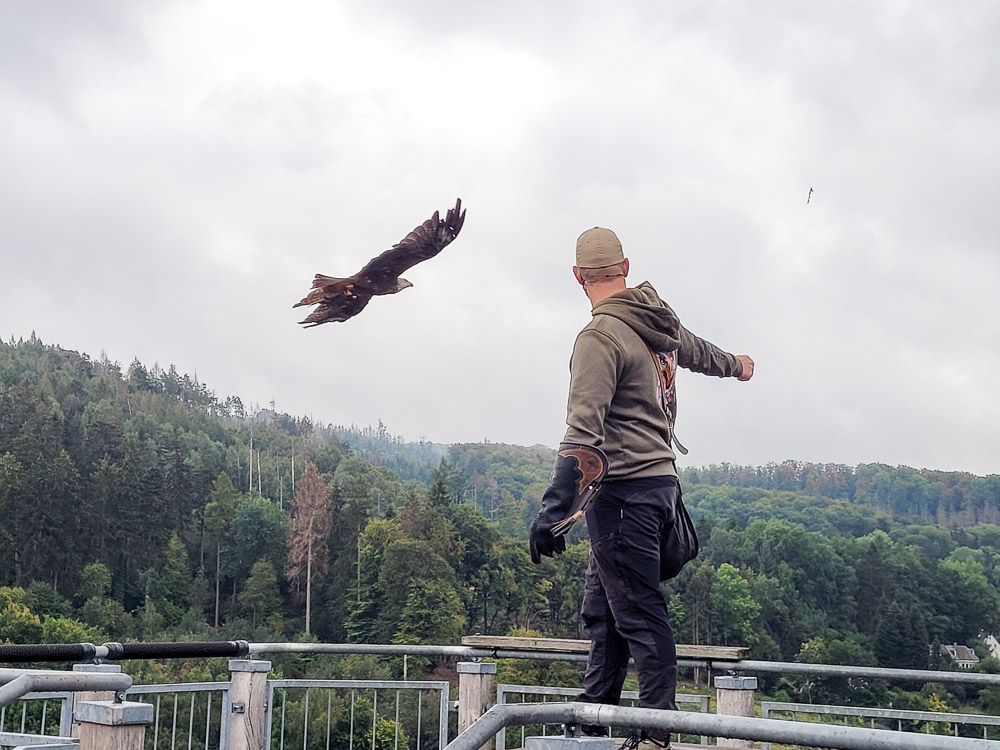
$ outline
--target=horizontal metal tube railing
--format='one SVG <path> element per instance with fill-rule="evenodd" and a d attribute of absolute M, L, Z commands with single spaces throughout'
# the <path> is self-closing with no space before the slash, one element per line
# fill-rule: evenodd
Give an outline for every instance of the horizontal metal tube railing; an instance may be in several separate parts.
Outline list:
<path fill-rule="evenodd" d="M 1000 675 L 993 674 L 928 670 L 916 670 L 790 662 L 777 662 L 753 660 L 733 660 L 679 659 L 678 666 L 713 670 L 723 672 L 759 672 L 789 674 L 803 674 L 832 677 L 860 677 L 901 681 L 946 682 L 1000 687 Z M 528 651 L 462 646 L 374 644 L 285 643 L 249 643 L 250 655 L 293 653 L 445 656 L 477 659 L 498 658 L 569 661 L 585 663 L 588 654 L 544 651 Z"/>
<path fill-rule="evenodd" d="M 876 719 L 894 719 L 918 722 L 940 722 L 1000 726 L 1000 716 L 916 710 L 872 708 L 867 707 L 764 701 L 761 705 L 764 717 L 777 712 L 785 713 L 820 714 Z"/>
<path fill-rule="evenodd" d="M 0 669 L 0 709 L 30 693 L 46 691 L 61 692 L 96 691 L 106 691 L 121 693 L 127 690 L 132 684 L 132 677 L 125 674 L 18 670 Z"/>
<path fill-rule="evenodd" d="M 249 655 L 301 653 L 328 654 L 352 654 L 402 656 L 434 656 L 484 658 L 494 657 L 495 649 L 459 646 L 347 643 L 309 643 L 282 642 L 278 643 L 249 643 Z M 582 654 L 583 660 L 586 660 L 586 655 Z M 524 652 L 510 652 L 519 654 Z"/>
<path fill-rule="evenodd" d="M 780 743 L 838 750 L 1000 750 L 1000 742 L 920 734 L 907 734 L 884 730 L 802 723 L 722 715 L 574 703 L 566 704 L 550 703 L 546 704 L 511 704 L 493 707 L 476 722 L 447 746 L 446 750 L 475 750 L 485 744 L 503 728 L 528 724 L 554 723 L 581 724 L 665 730 L 670 732 Z"/>
<path fill-rule="evenodd" d="M 509 684 L 497 684 L 497 706 L 515 702 L 507 699 L 508 695 L 520 695 L 522 699 L 519 703 L 527 703 L 524 698 L 529 695 L 541 696 L 546 703 L 546 697 L 554 697 L 563 698 L 563 702 L 571 702 L 577 698 L 580 692 L 579 688 L 567 688 Z M 675 697 L 675 704 L 696 704 L 701 712 L 706 713 L 710 711 L 710 695 L 677 693 Z M 623 691 L 621 695 L 622 701 L 628 701 L 627 705 L 635 706 L 639 698 L 639 691 Z M 506 730 L 501 730 L 496 737 L 496 750 L 506 750 Z M 701 736 L 701 744 L 708 744 L 707 736 Z M 522 738 L 525 733 L 522 728 Z"/>
<path fill-rule="evenodd" d="M 873 729 L 877 720 L 883 722 L 894 720 L 897 724 L 897 731 L 903 731 L 902 721 L 926 724 L 937 723 L 954 725 L 954 735 L 958 736 L 958 725 L 982 727 L 983 738 L 987 739 L 988 726 L 1000 726 L 1000 716 L 929 711 L 815 704 L 769 701 L 761 701 L 761 718 L 769 718 L 776 713 L 791 714 L 791 721 L 797 721 L 799 715 L 811 715 L 829 717 L 845 717 L 850 717 L 869 720 Z M 771 743 L 763 743 L 762 750 L 771 750 Z M 827 718 L 819 720 L 825 722 Z"/>
<path fill-rule="evenodd" d="M 587 654 L 538 650 L 534 651 L 464 646 L 333 643 L 249 643 L 244 640 L 195 643 L 107 643 L 100 646 L 85 643 L 54 645 L 39 644 L 0 646 L 0 662 L 66 660 L 70 652 L 82 654 L 82 659 L 99 661 L 104 660 L 209 657 L 238 657 L 288 653 L 349 654 L 461 657 L 474 659 L 499 658 L 586 662 Z M 786 674 L 803 674 L 832 677 L 862 677 L 887 680 L 958 683 L 1000 687 L 1000 675 L 954 671 L 893 669 L 889 668 L 748 660 L 679 659 L 677 666 L 727 672 L 760 672 Z"/>
<path fill-rule="evenodd" d="M 13 750 L 21 750 L 28 747 L 32 750 L 64 750 L 68 749 L 79 750 L 79 742 L 75 738 L 59 736 L 37 736 L 18 733 L 12 733 L 0 732 L 0 747 L 13 747 Z"/>
<path fill-rule="evenodd" d="M 838 665 L 741 660 L 732 662 L 710 662 L 713 669 L 790 674 L 804 674 L 828 677 L 863 677 L 899 681 L 940 682 L 971 684 L 985 686 L 1000 686 L 1000 674 L 972 673 L 958 671 L 918 670 Z"/>
<path fill-rule="evenodd" d="M 213 641 L 209 642 L 172 642 L 126 643 L 110 642 L 99 645 L 88 643 L 66 644 L 26 644 L 0 645 L 0 663 L 18 663 L 48 661 L 73 661 L 77 662 L 134 659 L 148 659 L 228 657 L 236 658 L 248 655 L 249 645 L 246 641 Z"/>
<path fill-rule="evenodd" d="M 213 682 L 169 683 L 157 683 L 142 685 L 134 685 L 127 692 L 129 697 L 141 695 L 158 694 L 205 692 L 216 691 L 224 694 L 230 689 L 231 683 L 227 682 Z"/>
<path fill-rule="evenodd" d="M 28 736 L 24 736 L 10 735 L 9 743 L 1 732 L 0 739 L 3 747 L 11 746 L 13 750 L 79 750 L 80 746 L 78 741 L 73 738 L 51 737 L 43 738 L 45 742 L 35 742 L 35 738 Z M 22 744 L 11 745 L 12 741 Z"/>

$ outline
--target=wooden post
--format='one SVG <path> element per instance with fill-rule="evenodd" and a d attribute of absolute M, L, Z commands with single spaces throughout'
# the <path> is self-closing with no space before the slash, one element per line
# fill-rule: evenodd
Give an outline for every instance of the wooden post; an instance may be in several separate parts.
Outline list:
<path fill-rule="evenodd" d="M 267 676 L 271 668 L 271 662 L 260 660 L 231 660 L 229 666 L 231 677 L 231 712 L 229 718 L 229 750 L 262 750 L 265 745 L 267 727 L 265 723 L 266 714 Z"/>
<path fill-rule="evenodd" d="M 79 723 L 80 750 L 143 750 L 145 726 L 153 721 L 154 708 L 151 704 L 131 702 L 97 701 L 87 701 L 76 704 L 76 718 Z"/>
<path fill-rule="evenodd" d="M 457 666 L 459 681 L 458 733 L 460 733 L 469 727 L 485 713 L 494 702 L 495 690 L 495 677 L 497 669 L 495 663 L 473 662 L 459 662 Z M 487 749 L 492 746 L 492 741 L 482 747 Z"/>
<path fill-rule="evenodd" d="M 72 701 L 74 714 L 74 719 L 71 726 L 71 737 L 80 737 L 79 724 L 75 719 L 75 713 L 77 705 L 83 702 L 99 701 L 114 701 L 116 697 L 113 691 L 83 691 L 74 693 Z M 115 664 L 76 664 L 72 666 L 74 672 L 97 673 L 121 673 L 122 669 L 121 665 Z"/>
<path fill-rule="evenodd" d="M 717 714 L 750 717 L 754 715 L 755 702 L 754 700 L 757 683 L 757 677 L 727 676 L 717 676 L 714 681 L 717 692 Z M 749 748 L 753 746 L 752 742 L 748 740 L 718 737 L 717 746 L 722 747 Z"/>

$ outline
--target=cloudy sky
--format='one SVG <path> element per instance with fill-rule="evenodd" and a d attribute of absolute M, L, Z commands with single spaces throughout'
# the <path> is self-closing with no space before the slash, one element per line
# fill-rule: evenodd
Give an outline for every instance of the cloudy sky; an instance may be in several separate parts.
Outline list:
<path fill-rule="evenodd" d="M 385 424 L 408 439 L 557 444 L 564 429 L 568 360 L 575 334 L 589 320 L 589 304 L 570 274 L 576 236 L 595 224 L 616 230 L 632 263 L 631 282 L 650 280 L 692 331 L 730 351 L 752 355 L 758 370 L 750 383 L 680 375 L 678 433 L 691 450 L 687 465 L 798 460 L 845 463 L 878 462 L 983 474 L 1000 472 L 1000 44 L 1000 6 L 991 0 L 881 0 L 828 3 L 653 0 L 462 3 L 445 0 L 9 0 L 0 5 L 0 336 L 29 337 L 129 364 L 133 358 L 193 373 L 217 392 L 335 424 Z M 373 303 L 351 322 L 301 330 L 302 309 L 292 310 L 316 272 L 346 276 L 460 195 L 469 213 L 457 242 L 407 274 L 415 288 Z"/>

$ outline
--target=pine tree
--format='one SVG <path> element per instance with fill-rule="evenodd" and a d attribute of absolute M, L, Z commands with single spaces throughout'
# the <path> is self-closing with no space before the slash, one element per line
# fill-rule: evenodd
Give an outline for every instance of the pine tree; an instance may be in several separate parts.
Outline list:
<path fill-rule="evenodd" d="M 442 459 L 438 467 L 433 473 L 431 484 L 428 491 L 428 500 L 431 506 L 438 509 L 444 509 L 451 505 L 452 501 L 452 496 L 448 484 L 448 479 L 452 472 L 451 468 L 446 459 Z"/>
<path fill-rule="evenodd" d="M 708 642 L 711 630 L 710 615 L 712 589 L 716 581 L 717 574 L 713 565 L 706 560 L 697 565 L 692 572 L 690 580 L 686 590 L 682 597 L 689 618 L 692 640 L 696 645 Z"/>
<path fill-rule="evenodd" d="M 170 510 L 174 514 L 173 527 L 179 529 L 184 529 L 189 521 L 189 517 L 193 507 L 191 481 L 191 469 L 185 459 L 187 452 L 181 440 L 180 432 L 177 427 L 173 427 L 161 449 L 161 471 L 163 479 L 163 494 Z"/>
<path fill-rule="evenodd" d="M 455 643 L 460 639 L 465 621 L 463 604 L 454 587 L 444 580 L 423 580 L 411 588 L 399 620 L 399 627 L 392 641 L 398 643 Z"/>
<path fill-rule="evenodd" d="M 130 609 L 141 605 L 145 598 L 145 591 L 139 580 L 139 572 L 158 565 L 170 535 L 171 525 L 162 491 L 162 479 L 156 450 L 151 441 L 143 441 L 135 432 L 126 432 L 123 444 L 123 457 L 120 465 L 115 463 L 107 501 L 109 509 L 107 530 L 104 535 L 106 554 L 113 576 L 114 596 L 127 603 Z"/>
<path fill-rule="evenodd" d="M 242 612 L 250 617 L 254 630 L 260 625 L 268 625 L 274 629 L 280 629 L 281 619 L 280 611 L 281 603 L 277 582 L 277 576 L 273 565 L 269 560 L 262 558 L 253 565 L 252 569 L 240 598 Z"/>
<path fill-rule="evenodd" d="M 855 567 L 858 590 L 857 597 L 858 607 L 857 611 L 858 629 L 868 635 L 874 635 L 878 614 L 883 604 L 886 595 L 885 566 L 880 550 L 876 543 L 872 541 L 863 555 L 858 560 Z"/>
<path fill-rule="evenodd" d="M 897 601 L 892 601 L 880 614 L 876 630 L 874 650 L 880 666 L 907 669 L 926 669 L 929 661 L 929 640 L 925 622 L 915 606 Z"/>
<path fill-rule="evenodd" d="M 66 543 L 66 539 L 75 539 L 80 525 L 80 486 L 79 475 L 69 455 L 62 445 L 64 423 L 63 412 L 56 403 L 35 392 L 30 409 L 0 468 L 0 478 L 5 484 L 0 493 L 6 533 L 1 533 L 5 542 L 8 537 L 13 547 L 14 584 L 36 580 L 49 580 L 58 590 L 61 573 L 77 570 L 81 562 L 79 548 Z"/>
<path fill-rule="evenodd" d="M 215 549 L 213 569 L 214 569 L 214 627 L 219 626 L 222 568 L 222 552 L 231 544 L 231 527 L 240 496 L 228 475 L 224 472 L 216 478 L 206 506 L 203 513 L 203 520 L 206 537 Z"/>
<path fill-rule="evenodd" d="M 192 578 L 186 550 L 175 532 L 169 540 L 161 563 L 150 577 L 151 583 L 147 604 L 155 604 L 157 610 L 169 625 L 175 625 L 182 617 L 187 607 L 191 592 Z"/>

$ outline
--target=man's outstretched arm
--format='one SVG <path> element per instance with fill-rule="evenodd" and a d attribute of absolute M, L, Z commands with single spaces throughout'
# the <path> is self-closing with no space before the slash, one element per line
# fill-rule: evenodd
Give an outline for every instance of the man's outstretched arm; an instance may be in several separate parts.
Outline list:
<path fill-rule="evenodd" d="M 677 355 L 678 365 L 694 372 L 719 377 L 735 377 L 742 381 L 749 380 L 752 375 L 754 366 L 753 360 L 748 355 L 734 355 L 726 352 L 710 342 L 697 336 L 681 325 L 679 329 L 680 346 Z"/>

